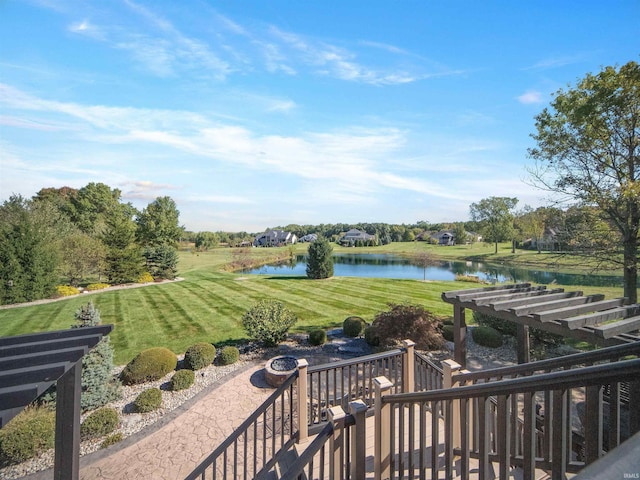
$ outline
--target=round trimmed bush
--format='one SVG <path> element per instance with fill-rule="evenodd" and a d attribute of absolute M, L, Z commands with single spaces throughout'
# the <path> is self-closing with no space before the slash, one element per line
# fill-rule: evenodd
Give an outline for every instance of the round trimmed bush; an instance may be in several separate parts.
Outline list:
<path fill-rule="evenodd" d="M 20 463 L 54 446 L 55 434 L 55 412 L 45 408 L 28 408 L 19 414 L 0 430 L 0 457 L 8 463 L 13 464 Z"/>
<path fill-rule="evenodd" d="M 316 346 L 323 345 L 327 340 L 327 332 L 323 329 L 315 329 L 310 332 L 308 338 L 309 343 Z"/>
<path fill-rule="evenodd" d="M 194 382 L 195 378 L 195 374 L 193 370 L 187 369 L 181 369 L 176 372 L 171 379 L 169 383 L 169 389 L 173 391 L 183 390 L 190 387 Z"/>
<path fill-rule="evenodd" d="M 471 332 L 473 340 L 479 345 L 492 348 L 496 348 L 501 346 L 503 342 L 501 333 L 495 329 L 491 327 L 485 326 L 480 326 L 473 328 Z"/>
<path fill-rule="evenodd" d="M 106 435 L 112 432 L 117 428 L 119 421 L 119 417 L 118 413 L 115 409 L 106 407 L 93 411 L 82 423 L 80 429 L 81 436 L 84 438 L 93 438 Z"/>
<path fill-rule="evenodd" d="M 121 380 L 126 385 L 133 385 L 160 379 L 176 368 L 177 364 L 177 356 L 170 350 L 163 347 L 155 347 L 143 351 L 126 365 L 121 374 Z"/>
<path fill-rule="evenodd" d="M 371 346 L 376 347 L 380 345 L 380 339 L 375 329 L 371 326 L 367 326 L 364 331 L 364 338 L 367 344 Z"/>
<path fill-rule="evenodd" d="M 239 351 L 237 347 L 231 346 L 225 346 L 221 351 L 218 357 L 218 361 L 219 365 L 229 365 L 234 363 L 238 361 L 239 357 Z"/>
<path fill-rule="evenodd" d="M 442 327 L 442 334 L 445 340 L 452 342 L 454 341 L 454 329 L 453 325 L 445 324 Z"/>
<path fill-rule="evenodd" d="M 367 325 L 364 319 L 360 317 L 356 316 L 350 316 L 344 320 L 343 325 L 343 331 L 346 336 L 353 337 L 357 337 L 361 335 Z"/>
<path fill-rule="evenodd" d="M 62 297 L 71 296 L 80 294 L 80 290 L 77 288 L 72 286 L 64 285 L 58 285 L 60 286 L 56 286 L 56 290 L 57 296 Z"/>
<path fill-rule="evenodd" d="M 137 283 L 149 283 L 154 282 L 154 279 L 152 275 L 148 272 L 145 272 L 139 276 L 137 280 Z"/>
<path fill-rule="evenodd" d="M 150 388 L 140 393 L 133 403 L 133 408 L 135 412 L 140 413 L 147 413 L 153 411 L 157 409 L 161 406 L 162 402 L 162 394 L 159 388 Z"/>
<path fill-rule="evenodd" d="M 197 370 L 203 368 L 212 364 L 216 355 L 216 349 L 212 344 L 204 342 L 199 342 L 189 347 L 185 353 L 184 360 L 185 367 L 193 370 Z"/>
<path fill-rule="evenodd" d="M 86 288 L 87 291 L 95 291 L 108 288 L 110 287 L 110 284 L 104 283 L 92 283 L 94 284 L 89 284 Z"/>

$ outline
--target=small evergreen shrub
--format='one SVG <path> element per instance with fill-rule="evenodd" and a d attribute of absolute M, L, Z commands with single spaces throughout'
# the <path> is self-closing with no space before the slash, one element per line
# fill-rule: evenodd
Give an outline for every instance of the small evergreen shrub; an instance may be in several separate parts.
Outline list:
<path fill-rule="evenodd" d="M 327 339 L 327 332 L 323 329 L 315 329 L 310 332 L 308 338 L 309 344 L 316 346 L 322 345 L 326 343 Z"/>
<path fill-rule="evenodd" d="M 82 358 L 82 384 L 81 407 L 84 411 L 91 410 L 104 406 L 109 402 L 118 399 L 121 393 L 119 382 L 112 377 L 113 361 L 113 349 L 110 343 L 110 336 L 104 336 L 99 343 Z M 88 327 L 100 324 L 101 320 L 99 310 L 95 308 L 91 301 L 80 307 L 75 313 L 75 318 L 78 323 L 72 327 Z"/>
<path fill-rule="evenodd" d="M 195 378 L 195 374 L 193 370 L 187 369 L 181 369 L 176 372 L 172 377 L 169 383 L 169 389 L 172 391 L 177 391 L 185 389 L 190 387 L 194 382 Z"/>
<path fill-rule="evenodd" d="M 218 361 L 219 365 L 229 365 L 235 363 L 239 360 L 239 351 L 237 347 L 231 346 L 225 346 L 221 351 L 218 357 Z"/>
<path fill-rule="evenodd" d="M 27 408 L 15 417 L 5 426 L 0 431 L 0 456 L 4 462 L 11 464 L 20 463 L 39 454 L 44 451 L 54 446 L 55 434 L 55 412 L 45 408 Z"/>
<path fill-rule="evenodd" d="M 149 272 L 145 272 L 138 277 L 137 282 L 138 283 L 150 283 L 154 282 L 154 278 L 153 277 Z"/>
<path fill-rule="evenodd" d="M 454 329 L 453 325 L 445 324 L 443 324 L 442 329 L 442 334 L 445 340 L 452 342 L 454 341 Z"/>
<path fill-rule="evenodd" d="M 162 394 L 159 388 L 150 388 L 145 390 L 139 394 L 133 403 L 133 410 L 138 413 L 147 413 L 153 411 L 157 409 L 161 406 L 162 402 Z"/>
<path fill-rule="evenodd" d="M 343 331 L 346 336 L 351 337 L 356 337 L 360 336 L 363 332 L 367 324 L 366 324 L 365 320 L 360 317 L 356 316 L 350 316 L 345 319 L 343 323 Z"/>
<path fill-rule="evenodd" d="M 367 344 L 371 346 L 376 347 L 380 345 L 380 339 L 377 334 L 375 330 L 372 326 L 367 326 L 364 331 L 364 338 Z"/>
<path fill-rule="evenodd" d="M 121 374 L 121 378 L 124 384 L 129 385 L 133 385 L 160 379 L 176 368 L 177 364 L 177 358 L 175 354 L 167 348 L 161 347 L 155 347 L 143 351 L 127 364 Z"/>
<path fill-rule="evenodd" d="M 443 318 L 442 323 L 444 325 L 454 325 L 454 320 L 452 317 L 448 317 L 444 319 Z"/>
<path fill-rule="evenodd" d="M 80 292 L 78 288 L 66 285 L 58 285 L 60 286 L 56 286 L 56 292 L 58 297 L 63 297 L 76 295 L 80 294 Z"/>
<path fill-rule="evenodd" d="M 516 323 L 498 318 L 478 312 L 473 312 L 473 320 L 479 325 L 492 327 L 505 335 L 515 336 L 517 331 L 517 327 Z M 563 344 L 565 340 L 563 336 L 555 334 L 539 329 L 531 327 L 529 333 L 533 348 L 542 349 L 547 345 L 556 346 Z"/>
<path fill-rule="evenodd" d="M 94 284 L 89 284 L 86 288 L 87 291 L 94 291 L 109 288 L 111 284 L 103 283 L 92 283 Z"/>
<path fill-rule="evenodd" d="M 497 330 L 491 327 L 485 326 L 477 326 L 471 330 L 473 340 L 479 345 L 492 348 L 496 348 L 501 346 L 503 342 L 502 338 L 502 334 Z"/>
<path fill-rule="evenodd" d="M 190 346 L 185 353 L 184 358 L 184 364 L 186 368 L 193 370 L 198 370 L 212 364 L 216 355 L 216 349 L 212 344 L 204 342 L 200 342 Z"/>
<path fill-rule="evenodd" d="M 100 446 L 100 448 L 106 448 L 123 440 L 123 435 L 121 432 L 117 432 L 107 436 L 103 441 Z"/>
<path fill-rule="evenodd" d="M 297 322 L 297 318 L 295 314 L 284 306 L 284 304 L 275 300 L 262 300 L 257 303 L 243 315 L 243 325 L 250 337 L 262 342 L 268 347 L 276 345 L 285 340 L 288 330 Z"/>
<path fill-rule="evenodd" d="M 118 412 L 114 409 L 105 407 L 92 412 L 82 423 L 80 428 L 81 436 L 84 438 L 93 438 L 106 435 L 112 432 L 117 428 L 119 421 Z"/>

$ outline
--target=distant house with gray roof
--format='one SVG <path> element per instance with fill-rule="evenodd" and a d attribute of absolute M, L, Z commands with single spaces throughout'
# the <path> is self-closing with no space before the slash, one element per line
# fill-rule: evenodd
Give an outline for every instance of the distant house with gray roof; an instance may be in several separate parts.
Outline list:
<path fill-rule="evenodd" d="M 376 240 L 376 236 L 368 234 L 365 232 L 355 229 L 351 229 L 342 236 L 338 241 L 341 245 L 349 246 L 353 246 L 359 241 L 365 244 Z"/>
<path fill-rule="evenodd" d="M 260 247 L 277 246 L 289 244 L 295 244 L 297 241 L 297 236 L 291 232 L 280 230 L 269 230 L 255 237 L 253 244 L 256 247 Z"/>

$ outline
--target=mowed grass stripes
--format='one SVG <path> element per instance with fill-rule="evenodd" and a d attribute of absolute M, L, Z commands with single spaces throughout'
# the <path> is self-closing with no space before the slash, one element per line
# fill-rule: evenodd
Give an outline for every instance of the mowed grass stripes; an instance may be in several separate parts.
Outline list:
<path fill-rule="evenodd" d="M 0 336 L 13 335 L 69 328 L 74 322 L 74 313 L 82 304 L 91 300 L 100 311 L 103 323 L 113 323 L 115 328 L 110 337 L 115 350 L 115 361 L 120 364 L 127 362 L 143 349 L 156 346 L 164 346 L 178 353 L 184 352 L 188 346 L 198 341 L 217 343 L 246 339 L 246 334 L 241 323 L 242 315 L 257 301 L 264 298 L 280 300 L 298 315 L 299 321 L 293 331 L 305 332 L 315 328 L 331 328 L 340 326 L 347 316 L 358 315 L 370 322 L 378 312 L 388 309 L 388 303 L 409 303 L 422 305 L 439 316 L 452 316 L 452 307 L 441 300 L 441 293 L 445 291 L 479 286 L 470 283 L 340 277 L 323 280 L 310 280 L 304 277 L 257 276 L 227 273 L 219 270 L 231 256 L 228 248 L 200 255 L 183 253 L 181 257 L 186 265 L 183 281 L 151 285 L 138 288 L 110 291 L 68 298 L 57 302 L 17 308 L 0 309 Z M 611 298 L 620 295 L 603 289 L 583 289 L 601 291 Z M 581 287 L 572 287 L 567 290 L 575 290 Z"/>

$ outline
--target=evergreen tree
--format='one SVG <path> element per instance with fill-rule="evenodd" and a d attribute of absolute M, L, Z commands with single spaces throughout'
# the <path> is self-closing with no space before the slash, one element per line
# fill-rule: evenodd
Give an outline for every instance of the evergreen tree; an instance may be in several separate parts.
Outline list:
<path fill-rule="evenodd" d="M 93 349 L 82 358 L 82 381 L 81 408 L 86 411 L 98 408 L 119 397 L 120 393 L 119 385 L 112 375 L 113 363 L 113 351 L 109 337 L 105 336 Z M 78 309 L 74 315 L 78 323 L 72 327 L 77 328 L 96 326 L 101 322 L 99 311 L 94 307 L 93 303 L 89 302 Z"/>
<path fill-rule="evenodd" d="M 176 249 L 168 245 L 159 245 L 145 248 L 144 252 L 144 256 L 146 260 L 146 267 L 148 272 L 155 278 L 169 279 L 171 280 L 175 278 L 177 273 L 178 254 Z"/>
<path fill-rule="evenodd" d="M 334 272 L 333 267 L 332 247 L 326 238 L 319 238 L 310 244 L 308 250 L 308 256 L 306 273 L 309 278 L 314 279 L 322 279 L 332 277 Z"/>

